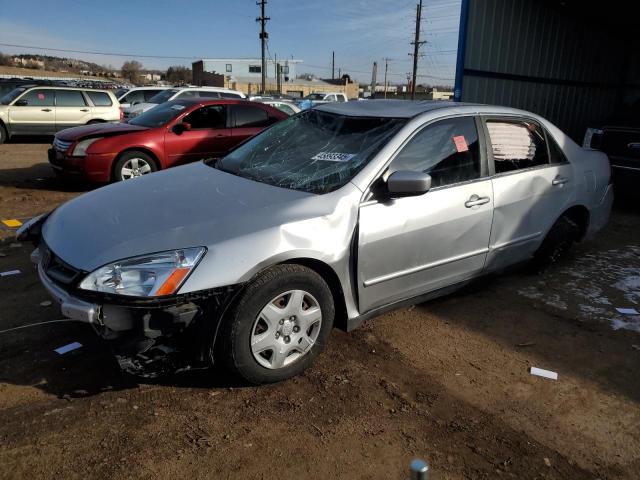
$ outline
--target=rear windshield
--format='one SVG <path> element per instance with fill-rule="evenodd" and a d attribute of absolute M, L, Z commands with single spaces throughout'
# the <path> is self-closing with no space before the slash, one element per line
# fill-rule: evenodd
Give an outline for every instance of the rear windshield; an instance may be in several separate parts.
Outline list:
<path fill-rule="evenodd" d="M 183 113 L 188 106 L 193 105 L 192 103 L 179 100 L 173 100 L 175 101 L 166 102 L 151 109 L 128 121 L 129 124 L 152 128 L 156 128 L 164 125 L 171 120 Z"/>
<path fill-rule="evenodd" d="M 214 164 L 215 168 L 243 177 L 276 186 L 320 194 L 327 193 L 343 186 L 353 178 L 394 135 L 406 123 L 405 119 L 369 117 L 353 117 L 313 110 L 309 110 L 278 123 L 247 142 Z"/>
<path fill-rule="evenodd" d="M 27 89 L 27 88 L 23 87 L 19 87 L 12 90 L 1 98 L 0 100 L 0 104 L 4 105 L 8 105 Z"/>
<path fill-rule="evenodd" d="M 170 90 L 165 90 L 160 92 L 152 97 L 148 100 L 148 103 L 160 104 L 165 102 L 169 100 L 173 95 L 179 92 L 179 90 L 175 89 L 168 89 Z"/>

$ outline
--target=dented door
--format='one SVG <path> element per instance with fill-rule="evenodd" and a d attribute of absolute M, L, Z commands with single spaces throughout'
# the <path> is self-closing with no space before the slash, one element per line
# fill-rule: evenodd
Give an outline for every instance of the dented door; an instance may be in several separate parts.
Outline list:
<path fill-rule="evenodd" d="M 421 196 L 396 199 L 385 203 L 369 202 L 360 207 L 358 265 L 359 310 L 363 313 L 379 306 L 401 300 L 457 283 L 476 275 L 482 271 L 487 253 L 493 213 L 493 195 L 491 181 L 486 179 L 451 187 L 433 190 Z"/>

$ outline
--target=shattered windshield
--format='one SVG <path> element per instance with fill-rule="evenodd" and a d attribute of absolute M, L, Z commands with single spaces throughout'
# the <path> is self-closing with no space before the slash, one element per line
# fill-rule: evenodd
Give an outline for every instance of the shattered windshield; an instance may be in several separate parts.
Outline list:
<path fill-rule="evenodd" d="M 359 117 L 352 117 L 315 110 L 309 110 L 277 124 L 241 146 L 213 165 L 217 168 L 246 178 L 280 187 L 321 194 L 330 192 L 344 185 L 354 177 L 406 122 L 406 119 Z"/>

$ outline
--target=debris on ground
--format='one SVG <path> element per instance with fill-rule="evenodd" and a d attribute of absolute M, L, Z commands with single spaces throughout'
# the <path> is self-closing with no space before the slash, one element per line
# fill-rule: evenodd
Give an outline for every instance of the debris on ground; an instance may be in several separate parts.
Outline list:
<path fill-rule="evenodd" d="M 72 342 L 72 343 L 62 346 L 54 350 L 54 351 L 60 355 L 62 355 L 82 347 L 82 346 L 83 345 L 78 342 Z"/>
<path fill-rule="evenodd" d="M 529 373 L 533 375 L 542 377 L 554 380 L 557 380 L 558 376 L 557 372 L 555 372 L 535 367 L 530 367 L 529 369 Z"/>
<path fill-rule="evenodd" d="M 16 275 L 20 274 L 22 272 L 18 269 L 14 270 L 12 270 L 8 271 L 0 272 L 0 277 L 2 277 Z"/>

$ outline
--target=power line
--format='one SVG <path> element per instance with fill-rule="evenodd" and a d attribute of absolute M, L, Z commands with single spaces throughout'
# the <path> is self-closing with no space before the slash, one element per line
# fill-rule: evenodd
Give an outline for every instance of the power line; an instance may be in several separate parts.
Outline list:
<path fill-rule="evenodd" d="M 152 55 L 138 54 L 116 53 L 77 50 L 56 48 L 37 46 L 22 45 L 5 43 L 0 43 L 0 46 L 5 46 L 9 47 L 33 49 L 40 50 L 73 53 L 77 53 L 108 56 L 112 56 L 146 58 L 173 59 L 186 59 L 207 58 L 202 56 L 198 57 L 194 56 L 170 56 Z"/>

